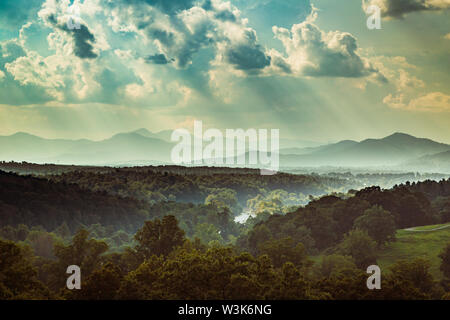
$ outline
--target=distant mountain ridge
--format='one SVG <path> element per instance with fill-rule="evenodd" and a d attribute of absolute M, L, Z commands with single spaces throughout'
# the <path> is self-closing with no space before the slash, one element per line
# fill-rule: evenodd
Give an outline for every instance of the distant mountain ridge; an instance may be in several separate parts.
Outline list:
<path fill-rule="evenodd" d="M 296 155 L 281 154 L 280 159 L 280 163 L 284 166 L 346 166 L 353 167 L 382 166 L 396 166 L 406 161 L 425 156 L 450 151 L 450 145 L 437 142 L 429 139 L 419 138 L 402 133 L 395 133 L 382 139 L 368 139 L 358 142 L 349 140 L 311 149 L 307 153 Z"/>
<path fill-rule="evenodd" d="M 112 164 L 124 162 L 141 161 L 146 161 L 146 163 L 165 163 L 170 162 L 170 152 L 174 145 L 173 143 L 151 136 L 151 131 L 146 137 L 144 131 L 139 132 L 119 133 L 107 139 L 99 141 L 93 141 L 85 139 L 77 140 L 53 139 L 46 139 L 25 133 L 17 133 L 10 136 L 0 136 L 0 160 L 7 161 L 24 161 L 40 163 L 53 163 L 87 165 Z"/>
<path fill-rule="evenodd" d="M 51 163 L 85 165 L 109 165 L 130 164 L 134 165 L 149 164 L 170 164 L 171 150 L 176 144 L 170 141 L 171 130 L 167 130 L 154 133 L 146 129 L 139 129 L 134 131 L 117 134 L 105 140 L 95 141 L 84 139 L 75 140 L 59 139 L 47 139 L 21 132 L 8 136 L 0 136 L 0 161 L 23 161 L 39 163 Z M 423 138 L 419 138 L 403 133 L 395 133 L 381 139 L 366 139 L 359 142 L 351 140 L 345 140 L 335 143 L 319 146 L 301 148 L 297 147 L 285 148 L 280 150 L 280 167 L 318 167 L 322 166 L 341 167 L 389 167 L 404 168 L 409 170 L 416 169 L 438 172 L 442 170 L 450 172 L 448 162 L 450 154 L 450 145 Z"/>

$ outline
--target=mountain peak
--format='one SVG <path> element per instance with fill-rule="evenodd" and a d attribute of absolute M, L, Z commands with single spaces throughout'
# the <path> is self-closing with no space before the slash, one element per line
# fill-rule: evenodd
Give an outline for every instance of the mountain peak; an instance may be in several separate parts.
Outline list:
<path fill-rule="evenodd" d="M 28 133 L 22 132 L 17 132 L 11 135 L 12 136 L 17 136 L 15 137 L 20 136 L 25 136 L 29 137 L 34 135 Z"/>
<path fill-rule="evenodd" d="M 417 138 L 413 136 L 405 133 L 400 132 L 396 132 L 384 138 L 384 139 L 395 138 L 404 137 L 413 138 Z"/>
<path fill-rule="evenodd" d="M 42 138 L 35 135 L 23 132 L 17 132 L 9 136 L 10 138 L 23 139 L 42 139 Z"/>
<path fill-rule="evenodd" d="M 148 129 L 144 128 L 140 128 L 138 129 L 133 131 L 133 132 L 138 133 L 142 132 L 143 133 L 151 133 Z"/>
<path fill-rule="evenodd" d="M 380 141 L 386 141 L 390 142 L 399 143 L 411 141 L 418 141 L 421 139 L 416 137 L 405 133 L 400 132 L 396 132 L 384 138 L 380 139 Z"/>
<path fill-rule="evenodd" d="M 155 136 L 155 134 L 147 129 L 145 128 L 141 128 L 131 132 L 129 133 L 136 134 L 141 135 L 141 136 L 154 138 Z"/>

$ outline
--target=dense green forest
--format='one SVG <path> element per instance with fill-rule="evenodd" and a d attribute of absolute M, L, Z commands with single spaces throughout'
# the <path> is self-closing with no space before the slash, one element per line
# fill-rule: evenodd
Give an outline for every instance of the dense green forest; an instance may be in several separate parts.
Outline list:
<path fill-rule="evenodd" d="M 386 190 L 376 186 L 353 190 L 345 179 L 316 176 L 281 174 L 263 177 L 250 170 L 168 167 L 142 168 L 83 168 L 56 173 L 45 169 L 28 171 L 23 174 L 0 172 L 0 299 L 435 299 L 450 298 L 450 239 L 438 251 L 438 276 L 431 269 L 431 262 L 422 256 L 395 260 L 383 271 L 382 290 L 368 290 L 366 268 L 386 255 L 387 249 L 397 241 L 399 229 L 450 222 L 450 180 L 403 183 Z M 81 266 L 83 279 L 82 290 L 66 290 L 66 268 L 70 265 Z M 243 209 L 252 212 L 247 220 L 239 222 L 235 219 Z"/>

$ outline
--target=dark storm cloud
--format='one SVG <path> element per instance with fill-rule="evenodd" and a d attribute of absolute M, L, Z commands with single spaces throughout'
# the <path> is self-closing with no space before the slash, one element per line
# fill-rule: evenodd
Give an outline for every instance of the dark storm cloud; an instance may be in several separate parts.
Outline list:
<path fill-rule="evenodd" d="M 260 45 L 253 45 L 255 46 L 247 45 L 238 45 L 238 46 L 227 49 L 226 56 L 227 60 L 230 64 L 234 65 L 236 69 L 243 70 L 262 69 L 270 65 L 271 58 L 265 54 Z"/>
<path fill-rule="evenodd" d="M 254 30 L 245 30 L 245 43 L 230 44 L 225 54 L 227 60 L 230 64 L 234 65 L 236 69 L 243 70 L 249 70 L 262 69 L 270 65 L 271 58 L 265 54 L 263 47 L 257 43 L 256 34 Z"/>
<path fill-rule="evenodd" d="M 145 61 L 148 63 L 157 64 L 162 65 L 167 64 L 173 61 L 173 59 L 169 60 L 164 54 L 154 54 L 156 55 L 151 55 L 145 58 Z"/>
<path fill-rule="evenodd" d="M 69 29 L 65 24 L 57 27 L 71 35 L 74 41 L 74 54 L 78 57 L 84 59 L 95 59 L 98 55 L 94 51 L 92 44 L 96 41 L 94 36 L 85 25 L 81 24 L 79 29 L 75 28 L 76 29 Z"/>
<path fill-rule="evenodd" d="M 381 5 L 382 12 L 382 16 L 386 17 L 397 18 L 402 18 L 406 14 L 419 11 L 427 11 L 444 10 L 450 8 L 450 2 L 447 0 L 384 0 L 380 1 L 370 0 L 368 1 L 364 0 L 363 3 L 366 8 L 369 5 Z"/>

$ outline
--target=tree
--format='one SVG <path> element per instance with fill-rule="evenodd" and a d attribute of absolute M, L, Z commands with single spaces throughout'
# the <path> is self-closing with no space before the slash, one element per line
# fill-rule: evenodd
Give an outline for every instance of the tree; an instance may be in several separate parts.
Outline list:
<path fill-rule="evenodd" d="M 309 266 L 310 264 L 306 254 L 306 251 L 304 247 L 301 243 L 295 244 L 291 237 L 286 237 L 288 238 L 270 240 L 263 243 L 258 246 L 258 251 L 260 255 L 267 255 L 271 260 L 275 268 L 279 268 L 283 266 L 286 262 L 291 262 L 294 266 L 298 267 Z"/>
<path fill-rule="evenodd" d="M 207 244 L 213 241 L 223 242 L 223 239 L 214 225 L 206 223 L 201 223 L 203 224 L 198 224 L 196 227 L 196 231 L 194 235 L 194 237 L 200 239 L 203 243 Z"/>
<path fill-rule="evenodd" d="M 298 215 L 294 219 L 294 223 L 300 226 L 301 225 L 305 226 L 311 230 L 311 235 L 315 242 L 316 247 L 320 250 L 324 249 L 332 245 L 336 242 L 337 238 L 336 231 L 336 222 L 333 218 L 331 214 L 331 210 L 329 209 L 318 207 L 317 208 L 318 204 L 313 204 L 313 205 L 302 208 L 297 211 Z"/>
<path fill-rule="evenodd" d="M 94 270 L 100 266 L 101 262 L 102 256 L 108 249 L 108 245 L 104 242 L 89 238 L 89 232 L 84 229 L 80 229 L 74 236 L 71 243 L 67 246 L 61 243 L 56 243 L 54 249 L 54 254 L 58 260 L 56 262 L 49 266 L 50 270 L 48 270 L 52 278 L 50 282 L 53 289 L 65 288 L 67 276 L 66 271 L 68 266 L 72 265 L 76 265 L 80 267 L 83 277 L 89 276 Z"/>
<path fill-rule="evenodd" d="M 30 244 L 34 251 L 35 255 L 49 259 L 53 259 L 54 257 L 53 250 L 55 242 L 55 236 L 53 233 L 49 233 L 44 231 L 37 230 L 33 230 L 29 232 L 27 237 L 26 242 Z"/>
<path fill-rule="evenodd" d="M 394 240 L 396 231 L 395 219 L 392 214 L 388 211 L 384 210 L 381 206 L 376 205 L 364 211 L 364 214 L 355 220 L 354 227 L 358 229 L 367 231 L 368 235 L 373 239 L 380 245 L 384 244 L 385 242 Z"/>
<path fill-rule="evenodd" d="M 70 229 L 69 229 L 67 224 L 65 221 L 64 223 L 59 226 L 59 227 L 54 230 L 54 233 L 60 236 L 64 240 L 70 237 L 71 235 Z"/>
<path fill-rule="evenodd" d="M 343 273 L 353 272 L 357 268 L 352 258 L 348 256 L 346 256 L 335 254 L 331 254 L 333 255 L 328 255 L 323 257 L 320 265 L 319 266 L 318 271 L 320 276 L 325 278 L 329 278 L 338 274 Z"/>
<path fill-rule="evenodd" d="M 391 273 L 387 275 L 386 280 L 384 283 L 382 293 L 385 299 L 405 300 L 408 299 L 418 299 L 422 300 L 431 298 L 434 284 L 432 275 L 429 272 L 430 262 L 421 258 L 417 258 L 411 261 L 407 260 L 401 260 L 392 265 L 390 268 Z"/>
<path fill-rule="evenodd" d="M 153 255 L 167 255 L 176 247 L 182 245 L 185 239 L 185 234 L 183 230 L 178 227 L 178 222 L 174 216 L 169 215 L 164 217 L 162 220 L 156 219 L 152 221 L 146 221 L 144 226 L 136 233 L 135 240 L 139 243 L 136 247 L 137 251 L 145 260 Z"/>
<path fill-rule="evenodd" d="M 368 235 L 366 231 L 356 229 L 349 232 L 349 233 L 344 236 L 344 240 L 339 244 L 339 250 L 342 254 L 346 255 L 350 255 L 354 259 L 356 264 L 358 268 L 364 269 L 371 265 L 376 263 L 376 251 L 377 245 L 375 241 Z"/>
<path fill-rule="evenodd" d="M 50 297 L 48 290 L 37 278 L 37 272 L 33 266 L 26 248 L 20 246 L 12 242 L 0 240 L 0 300 L 5 299 L 45 299 Z"/>
<path fill-rule="evenodd" d="M 117 291 L 119 290 L 121 282 L 121 276 L 119 268 L 111 263 L 107 263 L 99 269 L 94 271 L 83 283 L 80 290 L 70 291 L 67 295 L 69 299 L 86 300 L 112 300 L 116 298 Z"/>
<path fill-rule="evenodd" d="M 222 189 L 218 189 L 214 190 L 212 194 L 208 195 L 205 200 L 205 205 L 213 205 L 219 209 L 229 208 L 232 211 L 237 214 L 241 209 L 238 203 L 236 191 L 228 188 L 224 188 Z"/>
<path fill-rule="evenodd" d="M 269 240 L 272 238 L 271 233 L 267 226 L 264 224 L 260 224 L 262 225 L 256 225 L 249 233 L 247 239 L 247 243 L 250 253 L 255 254 L 257 253 L 258 246 L 259 244 Z"/>
<path fill-rule="evenodd" d="M 282 266 L 280 278 L 280 282 L 277 286 L 276 291 L 274 289 L 275 295 L 274 299 L 281 300 L 304 300 L 310 298 L 309 294 L 310 288 L 309 284 L 306 280 L 303 274 L 295 267 L 293 263 L 287 262 Z"/>
<path fill-rule="evenodd" d="M 445 277 L 450 278 L 450 243 L 448 243 L 446 247 L 443 251 L 439 256 L 442 260 L 441 264 L 440 269 L 443 273 Z"/>

